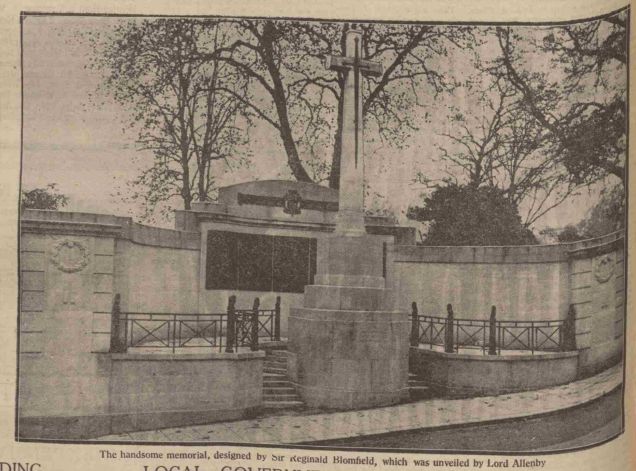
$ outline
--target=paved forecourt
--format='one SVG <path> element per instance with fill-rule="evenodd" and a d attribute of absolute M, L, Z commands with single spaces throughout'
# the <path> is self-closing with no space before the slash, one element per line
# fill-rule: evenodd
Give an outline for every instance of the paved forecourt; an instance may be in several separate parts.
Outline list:
<path fill-rule="evenodd" d="M 622 384 L 623 370 L 620 364 L 597 375 L 561 386 L 541 390 L 496 396 L 449 400 L 445 399 L 435 399 L 406 404 L 364 410 L 306 415 L 295 415 L 268 417 L 259 419 L 219 423 L 104 436 L 97 439 L 101 441 L 136 442 L 152 441 L 175 442 L 222 442 L 264 444 L 285 444 L 304 443 L 435 427 L 472 424 L 483 422 L 527 417 L 556 411 L 580 405 L 597 399 L 614 390 Z"/>

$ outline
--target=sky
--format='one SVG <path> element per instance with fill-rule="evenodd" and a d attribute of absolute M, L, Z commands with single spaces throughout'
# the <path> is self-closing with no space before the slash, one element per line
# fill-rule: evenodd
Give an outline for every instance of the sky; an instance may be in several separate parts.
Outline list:
<path fill-rule="evenodd" d="M 26 17 L 23 27 L 23 59 L 24 99 L 22 185 L 25 190 L 56 183 L 60 192 L 70 197 L 66 210 L 138 216 L 141 208 L 129 201 L 124 201 L 116 193 L 152 160 L 152 156 L 135 150 L 135 135 L 121 131 L 128 111 L 106 97 L 91 101 L 100 82 L 99 74 L 87 66 L 91 52 L 87 45 L 77 40 L 77 34 L 87 30 L 106 31 L 120 20 L 115 18 L 83 17 Z M 420 129 L 399 150 L 367 144 L 365 151 L 366 174 L 372 192 L 381 195 L 378 201 L 367 201 L 367 207 L 378 204 L 384 205 L 398 214 L 401 221 L 408 205 L 419 201 L 423 187 L 412 182 L 417 170 L 432 178 L 439 178 L 444 174 L 437 158 L 436 143 L 447 125 L 444 105 L 453 100 L 457 106 L 463 104 L 461 93 L 450 97 L 428 97 L 426 104 L 430 119 L 421 122 Z M 284 151 L 273 128 L 263 123 L 251 131 L 249 144 L 252 154 L 250 165 L 224 174 L 218 179 L 220 186 L 256 179 L 291 178 Z M 572 198 L 537 222 L 535 230 L 578 222 L 598 198 L 598 188 Z M 441 68 L 461 67 L 461 56 L 451 55 Z"/>

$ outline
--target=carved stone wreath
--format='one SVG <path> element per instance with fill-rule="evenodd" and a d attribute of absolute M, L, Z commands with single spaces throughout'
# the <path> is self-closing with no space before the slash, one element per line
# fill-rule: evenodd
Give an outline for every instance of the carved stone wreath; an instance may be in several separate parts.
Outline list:
<path fill-rule="evenodd" d="M 302 198 L 299 193 L 295 190 L 288 190 L 283 199 L 283 212 L 292 215 L 296 215 L 301 213 L 302 202 Z"/>
<path fill-rule="evenodd" d="M 89 264 L 88 251 L 84 245 L 79 242 L 66 239 L 59 242 L 54 246 L 51 258 L 52 263 L 60 270 L 67 273 L 77 272 L 82 270 Z"/>
<path fill-rule="evenodd" d="M 599 255 L 593 259 L 593 265 L 594 275 L 596 279 L 599 283 L 604 283 L 608 281 L 611 277 L 614 271 L 615 262 L 613 253 L 609 253 L 607 254 Z"/>

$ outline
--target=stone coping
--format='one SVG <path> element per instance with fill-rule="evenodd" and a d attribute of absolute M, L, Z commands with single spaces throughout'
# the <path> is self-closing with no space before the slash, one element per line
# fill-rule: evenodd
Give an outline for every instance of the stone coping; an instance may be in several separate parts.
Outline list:
<path fill-rule="evenodd" d="M 394 322 L 406 322 L 411 323 L 410 315 L 407 311 L 393 310 L 357 310 L 347 309 L 319 308 L 299 306 L 290 306 L 290 316 L 298 319 L 315 320 L 319 320 L 328 319 L 335 323 L 358 323 L 369 322 L 370 320 L 377 319 L 383 322 L 393 316 L 402 318 L 394 319 Z M 303 313 L 311 313 L 311 317 L 303 316 Z"/>
<path fill-rule="evenodd" d="M 531 263 L 564 263 L 574 258 L 592 257 L 604 253 L 619 249 L 624 243 L 624 231 L 618 231 L 596 238 L 569 243 L 545 245 L 513 246 L 430 246 L 396 245 L 387 249 L 393 253 L 395 263 L 455 263 L 478 264 L 508 264 Z"/>
<path fill-rule="evenodd" d="M 388 250 L 393 254 L 395 263 L 470 263 L 501 264 L 566 262 L 574 258 L 591 257 L 617 249 L 624 244 L 624 231 L 620 230 L 597 238 L 562 244 L 523 246 L 443 246 L 389 245 Z M 21 213 L 20 222 L 21 233 L 34 233 L 122 238 L 141 245 L 200 251 L 201 232 L 178 230 L 148 226 L 133 222 L 132 218 L 92 213 L 24 209 Z M 248 226 L 269 227 L 329 232 L 333 230 L 333 224 L 322 222 L 294 221 L 244 217 L 227 214 L 225 208 L 219 212 L 193 212 L 202 220 L 213 220 L 239 226 Z M 391 228 L 406 231 L 411 228 L 395 225 L 377 224 L 377 218 L 367 218 L 367 226 L 372 232 L 375 227 Z"/>
<path fill-rule="evenodd" d="M 259 349 L 286 349 L 288 344 L 288 343 L 287 339 L 281 338 L 281 340 L 261 341 L 259 339 Z"/>
<path fill-rule="evenodd" d="M 21 215 L 21 232 L 31 233 L 110 237 L 129 240 L 141 245 L 193 250 L 199 251 L 201 234 L 195 227 L 187 227 L 191 230 L 180 230 L 148 226 L 133 222 L 131 218 L 104 214 L 25 209 Z M 203 211 L 177 211 L 194 215 L 201 221 L 213 221 L 238 226 L 275 228 L 322 232 L 332 232 L 336 224 L 325 222 L 252 217 L 227 214 L 226 205 L 215 203 L 200 203 L 207 209 Z M 366 217 L 369 233 L 386 230 L 408 233 L 413 229 L 382 221 L 376 217 Z M 211 212 L 213 207 L 218 209 Z"/>
<path fill-rule="evenodd" d="M 132 218 L 90 213 L 37 210 L 26 209 L 22 211 L 20 225 L 21 233 L 52 234 L 102 237 L 109 237 L 128 240 L 140 245 L 200 251 L 200 233 L 148 226 L 133 222 Z"/>
<path fill-rule="evenodd" d="M 82 222 L 40 220 L 21 219 L 21 232 L 26 233 L 66 235 L 74 235 L 104 237 L 118 237 L 122 229 L 122 225 Z"/>
<path fill-rule="evenodd" d="M 294 219 L 282 218 L 252 216 L 231 214 L 227 205 L 219 203 L 205 203 L 204 209 L 185 211 L 180 212 L 195 216 L 200 221 L 211 221 L 244 226 L 287 228 L 302 230 L 307 230 L 329 232 L 333 232 L 335 225 L 335 216 L 328 220 L 314 220 L 304 219 L 298 216 Z M 387 221 L 383 217 L 369 216 L 365 216 L 365 224 L 368 231 L 387 229 L 399 230 L 408 232 L 413 231 L 414 233 L 414 228 Z M 302 211 L 316 211 L 308 209 Z M 374 235 L 374 232 L 369 232 L 370 235 Z"/>
<path fill-rule="evenodd" d="M 235 360 L 264 359 L 266 355 L 265 351 L 250 351 L 248 352 L 242 352 L 226 353 L 222 352 L 202 353 L 115 353 L 109 355 L 113 361 L 212 361 Z"/>
<path fill-rule="evenodd" d="M 542 361 L 578 357 L 579 351 L 557 352 L 549 352 L 543 351 L 534 355 L 530 353 L 526 354 L 496 355 L 483 355 L 441 352 L 425 348 L 415 347 L 410 348 L 431 356 L 443 358 L 450 360 L 488 361 L 492 362 L 537 361 Z"/>
<path fill-rule="evenodd" d="M 568 251 L 569 258 L 588 258 L 614 251 L 624 245 L 624 238 L 621 237 L 611 241 L 598 240 L 598 244 L 580 247 L 576 247 Z"/>
<path fill-rule="evenodd" d="M 311 182 L 301 182 L 289 180 L 272 179 L 270 180 L 262 180 L 243 182 L 219 188 L 219 202 L 224 203 L 236 204 L 236 194 L 240 192 L 253 194 L 261 196 L 283 196 L 287 190 L 297 190 L 303 199 L 312 199 L 330 202 L 338 202 L 338 190 L 327 187 Z M 194 207 L 200 203 L 194 203 Z"/>

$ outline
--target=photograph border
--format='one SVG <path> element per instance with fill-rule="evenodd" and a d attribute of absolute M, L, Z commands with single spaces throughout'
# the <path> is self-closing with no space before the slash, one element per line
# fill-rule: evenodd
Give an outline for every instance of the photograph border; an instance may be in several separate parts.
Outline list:
<path fill-rule="evenodd" d="M 629 155 L 630 113 L 631 105 L 630 88 L 631 56 L 630 52 L 631 4 L 607 13 L 594 16 L 562 21 L 438 21 L 353 19 L 314 17 L 231 15 L 110 13 L 72 12 L 21 11 L 19 16 L 20 28 L 20 149 L 19 180 L 17 200 L 17 289 L 16 376 L 14 415 L 14 442 L 89 445 L 185 446 L 192 447 L 227 446 L 239 448 L 263 448 L 318 451 L 323 450 L 371 453 L 398 453 L 452 455 L 518 456 L 556 455 L 591 449 L 612 441 L 625 434 L 626 412 L 625 391 L 626 387 L 628 318 L 627 313 L 628 297 L 630 300 L 628 271 L 629 249 Z M 24 142 L 24 21 L 30 17 L 80 17 L 113 18 L 186 18 L 259 19 L 346 23 L 401 24 L 448 26 L 457 25 L 472 26 L 552 26 L 578 24 L 602 19 L 626 11 L 628 15 L 627 28 L 627 79 L 626 86 L 627 98 L 625 190 L 626 218 L 624 232 L 624 259 L 625 299 L 623 305 L 623 337 L 621 403 L 621 431 L 599 442 L 579 447 L 550 451 L 519 451 L 431 449 L 354 447 L 295 444 L 288 445 L 260 443 L 224 442 L 121 441 L 87 439 L 83 440 L 45 439 L 19 437 L 19 399 L 21 291 L 20 250 L 21 226 L 20 197 L 22 189 Z M 446 430 L 460 427 L 489 425 L 524 420 L 517 418 L 478 422 L 474 424 L 422 427 L 409 431 Z M 588 404 L 584 403 L 554 412 L 541 413 L 527 418 L 536 418 L 573 410 Z M 375 437 L 382 436 L 398 435 L 406 431 L 398 431 L 371 435 Z"/>

